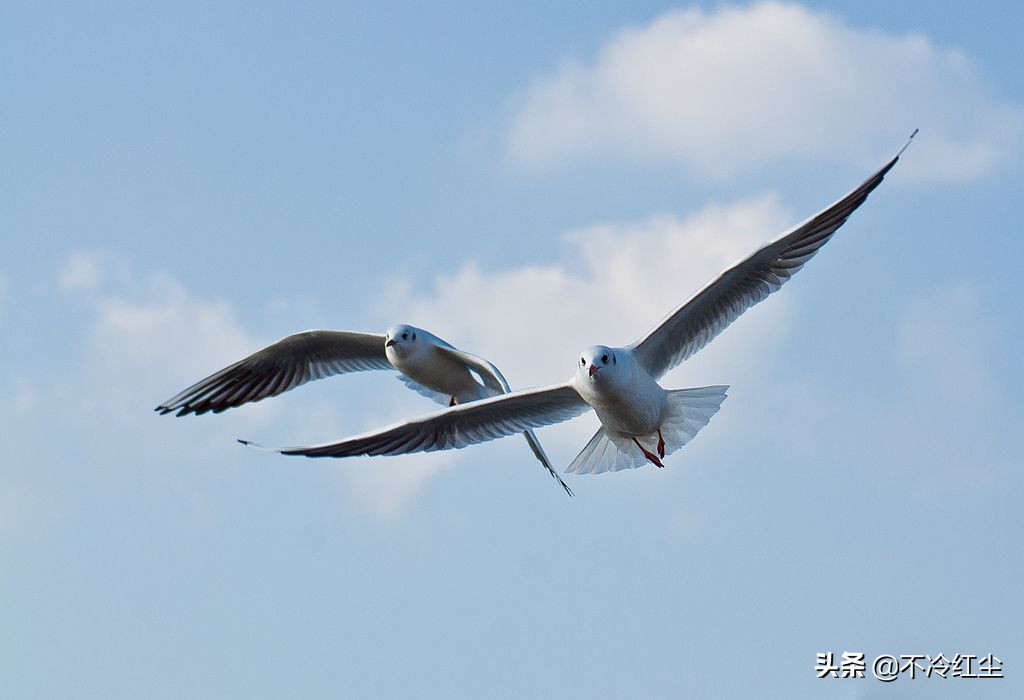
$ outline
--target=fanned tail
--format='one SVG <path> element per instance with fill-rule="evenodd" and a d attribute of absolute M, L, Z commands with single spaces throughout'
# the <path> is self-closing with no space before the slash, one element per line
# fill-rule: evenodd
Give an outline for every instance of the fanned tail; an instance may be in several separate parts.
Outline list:
<path fill-rule="evenodd" d="M 726 396 L 727 386 L 710 386 L 668 391 L 668 409 L 661 425 L 661 435 L 665 442 L 665 456 L 669 455 L 684 446 L 705 426 L 719 409 Z M 565 473 L 593 474 L 639 467 L 649 463 L 631 436 L 608 433 L 602 426 L 566 469 Z M 658 434 L 637 437 L 652 453 L 656 450 Z"/>

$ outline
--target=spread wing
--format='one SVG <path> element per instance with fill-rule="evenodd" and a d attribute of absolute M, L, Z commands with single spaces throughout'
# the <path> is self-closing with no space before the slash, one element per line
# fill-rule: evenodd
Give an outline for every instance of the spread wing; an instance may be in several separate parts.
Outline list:
<path fill-rule="evenodd" d="M 590 408 L 570 383 L 536 389 L 529 389 L 462 404 L 337 442 L 305 447 L 275 448 L 277 452 L 288 455 L 303 455 L 309 457 L 344 457 L 362 455 L 392 455 L 460 448 L 568 420 L 585 412 Z M 240 439 L 243 444 L 253 444 Z"/>
<path fill-rule="evenodd" d="M 909 139 L 900 151 L 886 164 L 843 198 L 773 240 L 749 257 L 724 272 L 672 312 L 655 328 L 631 346 L 635 356 L 653 377 L 657 379 L 705 346 L 746 310 L 776 291 L 809 260 L 813 257 L 880 183 L 910 143 Z"/>
<path fill-rule="evenodd" d="M 383 335 L 342 331 L 314 330 L 291 335 L 204 379 L 161 404 L 155 410 L 163 415 L 176 411 L 179 417 L 194 412 L 197 416 L 210 411 L 219 413 L 230 408 L 280 394 L 309 381 L 337 374 L 359 371 L 392 368 L 385 355 Z"/>
<path fill-rule="evenodd" d="M 486 386 L 496 393 L 506 394 L 511 392 L 510 386 L 496 366 L 485 359 L 475 355 L 461 351 L 449 346 L 438 347 L 439 351 L 461 361 L 468 367 L 477 374 Z M 553 478 L 559 483 L 569 496 L 574 495 L 571 489 L 558 474 L 547 455 L 533 430 L 525 430 L 524 435 L 533 453 Z"/>

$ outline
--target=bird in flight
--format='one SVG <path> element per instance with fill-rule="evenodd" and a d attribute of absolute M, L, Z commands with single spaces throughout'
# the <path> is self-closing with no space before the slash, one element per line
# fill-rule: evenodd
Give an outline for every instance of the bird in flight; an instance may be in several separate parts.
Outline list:
<path fill-rule="evenodd" d="M 402 324 L 391 327 L 385 334 L 324 330 L 312 330 L 291 335 L 207 377 L 159 405 L 155 410 L 162 415 L 175 412 L 178 417 L 190 414 L 219 413 L 231 408 L 281 394 L 312 380 L 345 373 L 370 370 L 397 370 L 401 381 L 413 390 L 446 406 L 462 405 L 511 391 L 507 381 L 494 365 L 481 357 L 462 351 L 423 329 Z M 533 431 L 525 428 L 523 432 L 534 455 L 571 497 L 572 491 L 555 470 Z"/>
<path fill-rule="evenodd" d="M 564 471 L 568 473 L 596 473 L 633 468 L 649 463 L 663 468 L 662 459 L 689 442 L 719 409 L 726 396 L 726 385 L 666 391 L 657 382 L 664 374 L 699 351 L 745 311 L 774 292 L 806 264 L 861 205 L 894 166 L 917 133 L 917 129 L 895 156 L 856 188 L 831 205 L 787 231 L 718 276 L 674 310 L 641 339 L 626 347 L 591 346 L 577 356 L 574 376 L 567 382 L 546 387 L 523 390 L 462 404 L 336 442 L 302 447 L 268 448 L 283 454 L 313 457 L 346 457 L 364 455 L 393 455 L 458 448 L 569 420 L 593 408 L 602 426 Z M 240 443 L 260 447 L 242 439 Z"/>

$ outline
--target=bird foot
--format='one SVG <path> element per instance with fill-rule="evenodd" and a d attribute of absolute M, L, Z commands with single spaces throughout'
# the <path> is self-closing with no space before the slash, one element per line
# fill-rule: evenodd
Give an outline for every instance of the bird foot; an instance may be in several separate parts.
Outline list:
<path fill-rule="evenodd" d="M 663 464 L 660 460 L 658 456 L 652 453 L 642 446 L 637 439 L 633 436 L 633 441 L 640 449 L 644 455 L 646 459 L 655 465 L 660 468 L 664 468 Z"/>
<path fill-rule="evenodd" d="M 659 440 L 657 445 L 657 449 L 659 457 L 664 458 L 665 456 L 665 442 L 662 435 L 660 428 L 658 430 L 658 436 Z"/>

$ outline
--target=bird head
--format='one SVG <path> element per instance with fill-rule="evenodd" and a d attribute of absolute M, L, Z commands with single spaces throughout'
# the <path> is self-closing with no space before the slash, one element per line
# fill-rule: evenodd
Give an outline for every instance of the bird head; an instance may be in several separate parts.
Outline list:
<path fill-rule="evenodd" d="M 618 358 L 616 352 L 612 349 L 602 345 L 588 347 L 580 356 L 577 366 L 577 373 L 581 379 L 591 382 L 606 382 L 617 375 L 618 365 Z"/>
<path fill-rule="evenodd" d="M 404 354 L 410 351 L 415 345 L 420 334 L 419 329 L 405 324 L 399 324 L 387 329 L 385 336 L 385 353 L 391 353 Z"/>

